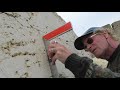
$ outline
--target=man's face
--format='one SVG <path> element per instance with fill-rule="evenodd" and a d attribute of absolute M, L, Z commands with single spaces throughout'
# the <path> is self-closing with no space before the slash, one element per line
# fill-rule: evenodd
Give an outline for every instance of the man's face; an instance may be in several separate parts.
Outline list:
<path fill-rule="evenodd" d="M 87 50 L 94 54 L 97 58 L 101 58 L 105 53 L 108 47 L 108 44 L 106 39 L 104 35 L 105 34 L 94 34 L 96 35 L 91 35 L 87 37 L 87 38 L 83 40 L 84 45 L 88 48 L 85 49 Z M 92 39 L 94 41 L 90 44 L 86 43 L 88 42 L 88 38 Z"/>

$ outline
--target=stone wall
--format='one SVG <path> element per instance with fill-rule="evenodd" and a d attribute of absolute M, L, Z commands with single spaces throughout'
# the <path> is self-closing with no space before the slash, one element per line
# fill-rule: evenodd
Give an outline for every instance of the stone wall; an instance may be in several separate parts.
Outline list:
<path fill-rule="evenodd" d="M 51 73 L 47 59 L 45 48 L 42 38 L 42 36 L 60 26 L 65 24 L 65 23 L 62 19 L 58 18 L 55 13 L 49 12 L 6 12 L 0 14 L 0 56 L 0 77 L 10 78 L 46 78 L 51 77 Z"/>
<path fill-rule="evenodd" d="M 45 50 L 45 46 L 43 41 L 42 36 L 56 29 L 61 26 L 63 26 L 66 22 L 59 16 L 56 13 L 52 12 L 3 12 L 5 13 L 0 13 L 0 78 L 52 78 L 51 76 L 51 72 L 48 61 L 47 55 Z M 74 41 L 77 37 L 73 31 L 71 29 L 71 31 L 64 34 L 52 40 L 55 40 L 64 45 L 68 48 L 75 53 L 76 53 L 81 56 L 87 56 L 94 59 L 90 53 L 83 51 L 85 50 L 79 51 L 77 51 L 74 47 Z M 74 76 L 69 70 L 65 68 L 63 64 L 57 60 L 56 64 L 60 79 L 61 78 L 74 78 Z M 112 24 L 112 26 L 119 37 L 120 30 L 119 32 L 119 22 L 116 22 Z"/>
<path fill-rule="evenodd" d="M 53 12 L 3 12 L 5 13 L 0 13 L 0 78 L 51 78 L 51 72 L 48 61 L 47 55 L 45 50 L 45 46 L 43 41 L 42 36 L 62 26 L 66 23 L 62 18 L 55 13 Z M 70 48 L 73 52 L 78 53 L 83 53 L 79 55 L 86 55 L 82 52 L 79 52 L 74 48 L 73 43 L 75 39 L 77 37 L 72 30 L 71 32 L 66 33 L 63 35 L 56 38 L 55 39 L 60 43 L 66 45 L 66 47 Z M 61 62 L 57 61 L 56 63 L 59 74 L 59 75 L 61 78 L 74 77 L 74 75 L 68 70 L 67 70 Z"/>

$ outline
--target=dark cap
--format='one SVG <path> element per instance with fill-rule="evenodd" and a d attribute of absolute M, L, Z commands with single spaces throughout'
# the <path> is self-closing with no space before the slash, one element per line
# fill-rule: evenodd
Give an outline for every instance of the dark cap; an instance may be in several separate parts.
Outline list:
<path fill-rule="evenodd" d="M 81 50 L 84 49 L 83 38 L 85 39 L 86 38 L 91 34 L 95 33 L 96 31 L 101 30 L 101 27 L 91 27 L 93 28 L 89 28 L 83 35 L 79 37 L 75 40 L 74 45 L 77 50 Z"/>

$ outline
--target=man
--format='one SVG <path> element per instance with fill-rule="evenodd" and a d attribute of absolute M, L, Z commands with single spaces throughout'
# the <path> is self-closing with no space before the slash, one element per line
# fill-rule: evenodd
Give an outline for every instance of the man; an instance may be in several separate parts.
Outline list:
<path fill-rule="evenodd" d="M 108 65 L 107 68 L 102 68 L 102 67 L 95 64 L 92 62 L 94 61 L 87 57 L 81 57 L 74 53 L 73 53 L 66 48 L 66 47 L 62 45 L 57 42 L 51 42 L 50 46 L 49 44 L 48 52 L 49 58 L 52 59 L 53 64 L 55 64 L 55 62 L 57 59 L 61 61 L 64 65 L 65 63 L 65 67 L 71 71 L 75 76 L 77 78 L 113 78 L 120 77 L 120 48 L 119 41 L 117 41 L 114 37 L 107 29 L 100 27 L 93 27 L 89 29 L 82 35 L 83 36 L 77 38 L 75 41 L 74 45 L 77 50 L 83 50 L 83 49 L 92 53 L 98 58 L 105 59 L 108 61 Z"/>

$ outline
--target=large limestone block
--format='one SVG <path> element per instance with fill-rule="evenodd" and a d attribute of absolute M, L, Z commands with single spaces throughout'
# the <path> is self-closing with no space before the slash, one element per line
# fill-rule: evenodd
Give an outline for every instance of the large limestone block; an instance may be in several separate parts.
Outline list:
<path fill-rule="evenodd" d="M 6 12 L 0 14 L 0 56 L 0 77 L 11 78 L 47 78 L 51 77 L 51 73 L 47 58 L 45 50 L 45 47 L 42 38 L 42 36 L 54 29 L 64 24 L 65 22 L 61 19 L 58 18 L 54 13 L 50 12 Z"/>

